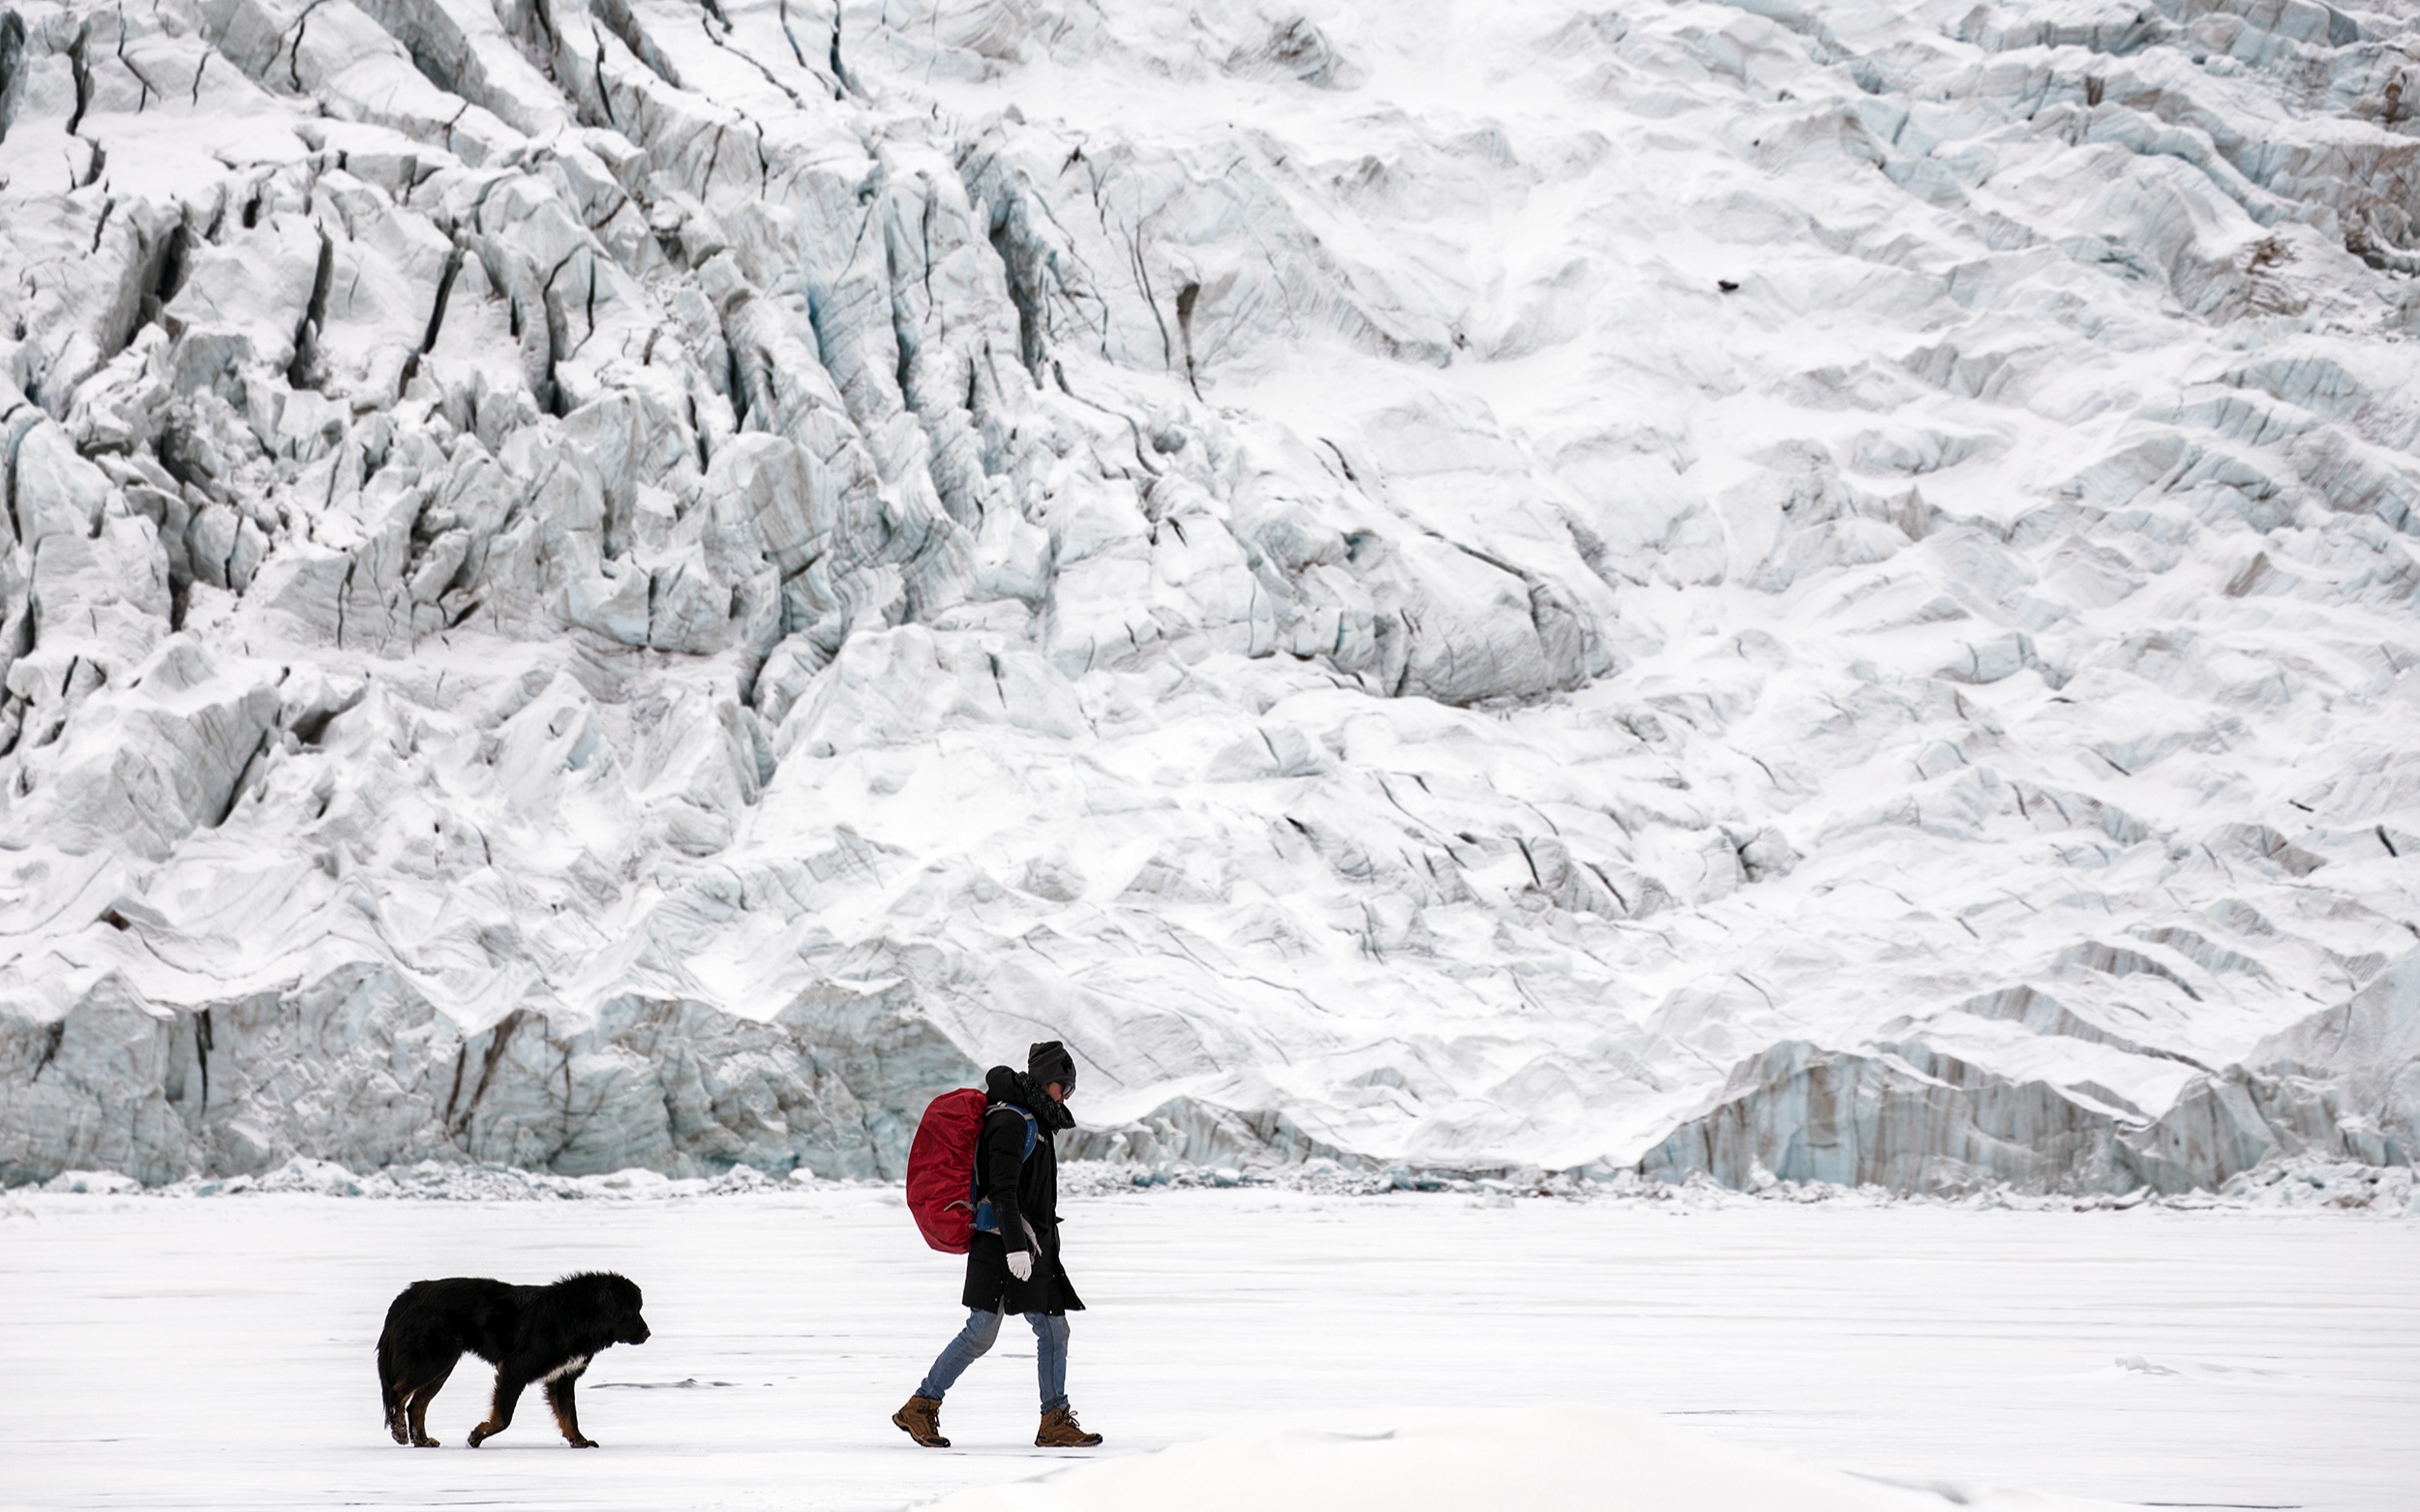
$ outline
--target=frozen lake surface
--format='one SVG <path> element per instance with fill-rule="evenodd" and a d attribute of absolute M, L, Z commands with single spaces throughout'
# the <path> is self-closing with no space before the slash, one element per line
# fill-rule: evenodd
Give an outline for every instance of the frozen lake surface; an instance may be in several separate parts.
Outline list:
<path fill-rule="evenodd" d="M 1614 1408 L 1728 1446 L 1963 1495 L 1992 1486 L 2145 1505 L 2403 1510 L 2420 1479 L 2420 1222 L 2337 1215 L 2140 1211 L 2069 1214 L 1769 1204 L 1709 1210 L 1537 1200 L 1492 1206 L 1460 1196 L 1334 1198 L 1250 1190 L 1104 1197 L 1069 1203 L 1070 1266 L 1093 1309 L 1075 1321 L 1071 1390 L 1111 1455 L 1278 1429 L 1373 1434 L 1473 1411 Z M 949 1452 L 914 1450 L 887 1420 L 957 1319 L 957 1262 L 923 1250 L 893 1194 L 857 1189 L 686 1200 L 439 1204 L 262 1194 L 216 1199 L 17 1195 L 0 1201 L 0 1503 L 12 1507 L 893 1507 L 1051 1471 L 1068 1458 L 1034 1451 L 1031 1337 L 1014 1327 L 948 1399 Z M 602 1452 L 566 1451 L 534 1393 L 506 1436 L 474 1454 L 459 1446 L 485 1402 L 487 1372 L 467 1360 L 430 1416 L 443 1451 L 406 1452 L 381 1433 L 371 1352 L 386 1301 L 410 1279 L 462 1273 L 534 1282 L 590 1266 L 621 1269 L 646 1287 L 652 1342 L 603 1353 L 583 1381 L 583 1424 Z M 1508 1467 L 1540 1446 L 1501 1442 Z"/>

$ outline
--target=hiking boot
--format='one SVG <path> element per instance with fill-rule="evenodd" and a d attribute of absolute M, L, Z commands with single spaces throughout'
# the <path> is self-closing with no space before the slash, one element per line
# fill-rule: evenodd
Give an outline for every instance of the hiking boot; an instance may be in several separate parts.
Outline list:
<path fill-rule="evenodd" d="M 1104 1442 L 1101 1435 L 1084 1431 L 1071 1408 L 1062 1407 L 1046 1412 L 1042 1416 L 1035 1442 L 1039 1447 L 1092 1447 Z"/>
<path fill-rule="evenodd" d="M 949 1447 L 952 1441 L 941 1435 L 939 1421 L 940 1400 L 919 1395 L 911 1397 L 892 1416 L 892 1422 L 910 1436 L 917 1444 L 927 1447 Z"/>

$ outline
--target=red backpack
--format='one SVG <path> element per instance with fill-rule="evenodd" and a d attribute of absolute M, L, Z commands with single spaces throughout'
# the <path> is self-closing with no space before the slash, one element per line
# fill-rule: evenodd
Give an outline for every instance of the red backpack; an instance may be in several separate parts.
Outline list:
<path fill-rule="evenodd" d="M 982 1089 L 960 1089 L 942 1094 L 928 1104 L 911 1143 L 905 1181 L 906 1202 L 928 1247 L 947 1254 L 965 1254 L 975 1231 L 995 1231 L 988 1201 L 981 1197 L 976 1171 L 978 1150 L 989 1099 Z M 1033 1115 L 1024 1112 L 1027 1130 L 1023 1155 L 1030 1156 L 1039 1138 Z"/>

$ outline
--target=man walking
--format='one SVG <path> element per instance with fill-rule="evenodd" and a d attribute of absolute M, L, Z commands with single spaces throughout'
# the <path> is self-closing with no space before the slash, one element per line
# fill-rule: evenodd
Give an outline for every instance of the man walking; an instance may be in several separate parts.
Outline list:
<path fill-rule="evenodd" d="M 1057 1218 L 1054 1134 L 1074 1124 L 1064 1104 L 1075 1087 L 1076 1065 L 1059 1041 L 1032 1044 L 1025 1073 L 994 1066 L 986 1076 L 987 1106 L 977 1156 L 978 1204 L 962 1299 L 970 1316 L 956 1337 L 940 1352 L 919 1388 L 892 1419 L 921 1446 L 947 1447 L 951 1441 L 940 1434 L 939 1410 L 944 1395 L 970 1364 L 992 1347 L 1006 1313 L 1022 1314 L 1036 1334 L 1042 1418 L 1035 1441 L 1041 1447 L 1088 1447 L 1102 1443 L 1102 1435 L 1083 1431 L 1070 1406 L 1065 1383 L 1070 1328 L 1066 1314 L 1084 1309 L 1061 1263 Z"/>

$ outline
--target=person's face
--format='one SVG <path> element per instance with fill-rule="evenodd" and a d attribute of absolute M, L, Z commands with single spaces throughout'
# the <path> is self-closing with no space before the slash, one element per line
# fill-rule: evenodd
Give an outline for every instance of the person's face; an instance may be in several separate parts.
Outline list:
<path fill-rule="evenodd" d="M 1044 1089 L 1055 1102 L 1065 1103 L 1068 1091 L 1062 1082 L 1053 1081 L 1046 1084 Z"/>

